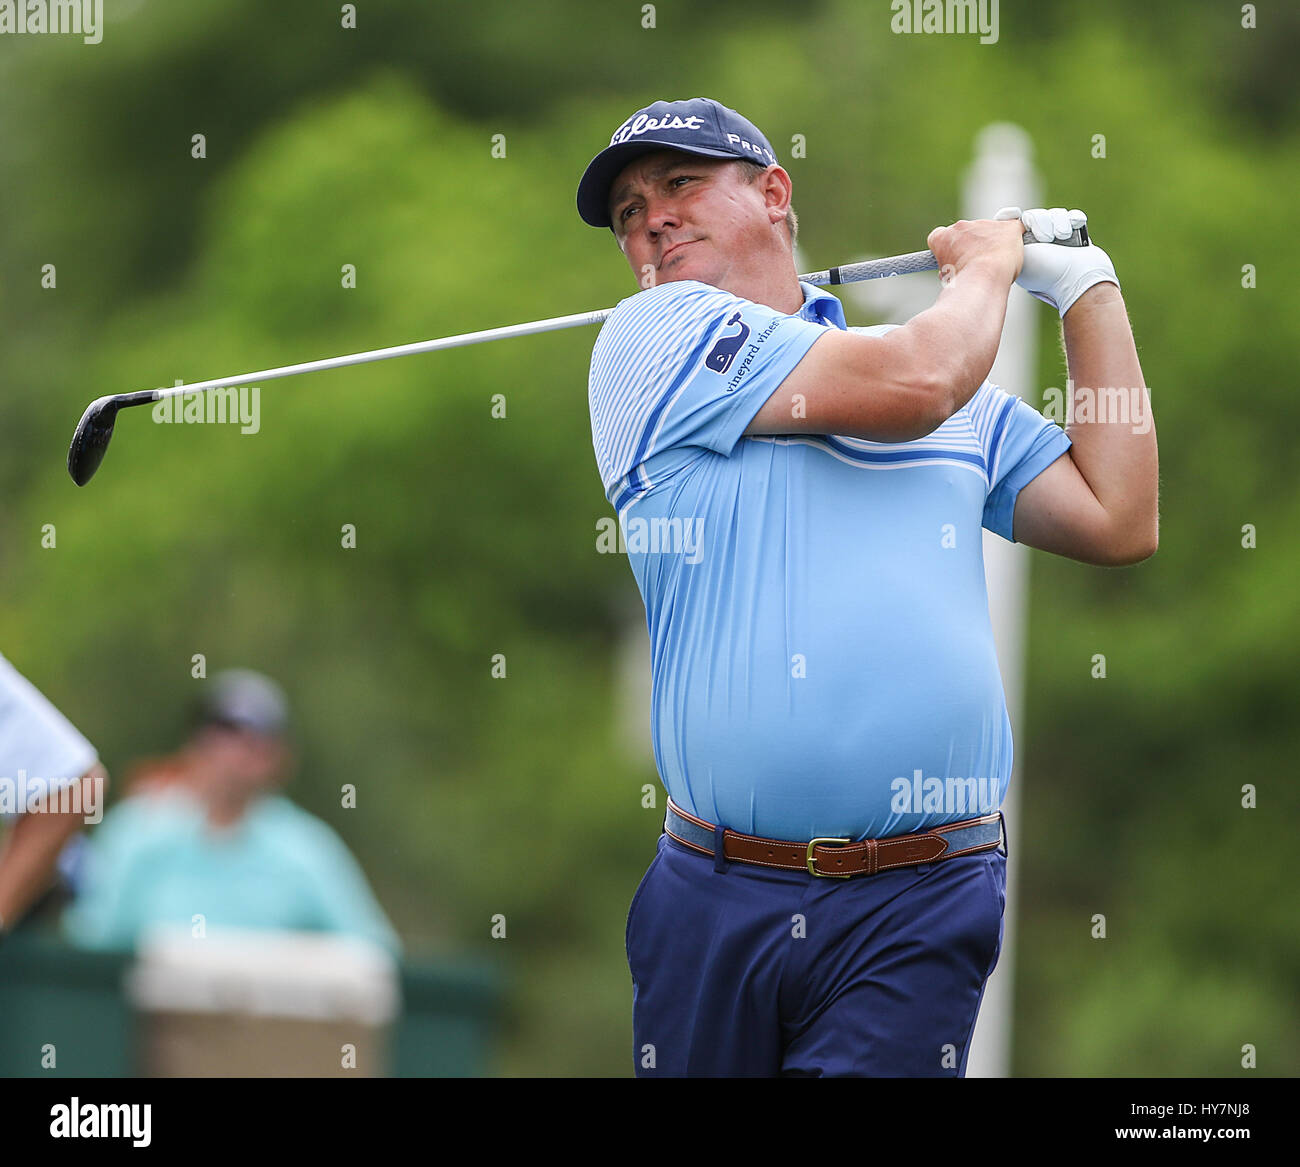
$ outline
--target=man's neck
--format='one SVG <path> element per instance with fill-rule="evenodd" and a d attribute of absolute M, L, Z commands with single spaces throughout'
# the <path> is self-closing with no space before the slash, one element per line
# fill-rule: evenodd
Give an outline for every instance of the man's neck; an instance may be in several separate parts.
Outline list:
<path fill-rule="evenodd" d="M 779 280 L 748 281 L 744 280 L 729 281 L 722 289 L 742 298 L 767 306 L 788 315 L 798 314 L 806 299 L 796 274 L 792 271 L 790 275 Z"/>
<path fill-rule="evenodd" d="M 229 829 L 243 819 L 254 800 L 254 796 L 247 797 L 229 797 L 209 800 L 207 804 L 207 821 L 210 827 L 219 830 Z"/>

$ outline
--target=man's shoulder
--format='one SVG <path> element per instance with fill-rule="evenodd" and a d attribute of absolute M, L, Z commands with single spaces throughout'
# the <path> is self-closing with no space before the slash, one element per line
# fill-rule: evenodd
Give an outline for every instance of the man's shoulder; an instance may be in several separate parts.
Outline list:
<path fill-rule="evenodd" d="M 301 807 L 285 795 L 277 794 L 265 794 L 256 800 L 251 809 L 258 821 L 271 825 L 293 828 L 310 827 L 311 824 L 323 824 L 323 820 Z"/>
<path fill-rule="evenodd" d="M 97 834 L 117 833 L 141 840 L 151 834 L 167 837 L 202 823 L 204 815 L 202 804 L 188 790 L 165 790 L 129 794 L 108 811 Z"/>
<path fill-rule="evenodd" d="M 205 813 L 201 803 L 184 792 L 135 793 L 121 800 L 105 814 L 102 821 L 88 836 L 95 863 L 119 872 L 136 865 L 170 864 L 175 856 L 187 853 L 196 843 L 204 829 Z"/>
<path fill-rule="evenodd" d="M 733 294 L 700 282 L 683 280 L 657 286 L 622 300 L 606 320 L 593 346 L 590 376 L 591 387 L 624 382 L 630 370 L 666 372 L 683 363 L 708 334 L 746 302 Z"/>
<path fill-rule="evenodd" d="M 284 795 L 274 794 L 261 797 L 249 814 L 260 832 L 297 843 L 305 849 L 330 848 L 343 845 L 340 837 L 329 823 L 301 807 Z"/>
<path fill-rule="evenodd" d="M 648 316 L 657 312 L 679 312 L 683 309 L 697 308 L 706 311 L 734 300 L 738 303 L 744 303 L 740 296 L 694 279 L 673 279 L 672 283 L 659 283 L 618 302 L 603 326 L 607 327 L 631 316 Z"/>
<path fill-rule="evenodd" d="M 742 298 L 730 292 L 694 280 L 682 280 L 663 284 L 641 291 L 619 302 L 609 316 L 598 338 L 598 342 L 618 335 L 630 327 L 641 328 L 658 322 L 677 327 L 684 318 L 711 316 L 729 306 L 747 303 Z"/>

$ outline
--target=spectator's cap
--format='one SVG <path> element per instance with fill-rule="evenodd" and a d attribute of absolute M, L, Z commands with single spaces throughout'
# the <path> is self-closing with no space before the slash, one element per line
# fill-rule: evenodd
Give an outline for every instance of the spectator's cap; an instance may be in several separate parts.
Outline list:
<path fill-rule="evenodd" d="M 285 737 L 289 726 L 288 701 L 281 687 L 264 675 L 250 670 L 237 669 L 220 672 L 208 681 L 199 711 L 198 721 L 200 726 L 215 725 L 244 730 L 270 737 Z"/>
<path fill-rule="evenodd" d="M 595 227 L 612 227 L 608 206 L 611 184 L 625 166 L 639 156 L 668 148 L 708 157 L 745 159 L 767 168 L 778 160 L 765 136 L 753 124 L 735 111 L 709 98 L 694 98 L 675 101 L 659 101 L 634 113 L 612 134 L 609 145 L 590 162 L 578 186 L 577 205 L 582 220 Z"/>

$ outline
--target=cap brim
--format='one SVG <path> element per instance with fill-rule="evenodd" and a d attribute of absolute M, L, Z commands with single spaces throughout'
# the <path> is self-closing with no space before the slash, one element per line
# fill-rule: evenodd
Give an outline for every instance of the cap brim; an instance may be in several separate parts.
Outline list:
<path fill-rule="evenodd" d="M 736 153 L 706 148 L 689 148 L 676 142 L 639 138 L 635 141 L 615 144 L 600 152 L 589 164 L 580 181 L 577 193 L 577 207 L 581 218 L 592 227 L 612 227 L 608 206 L 611 186 L 623 168 L 638 157 L 665 149 L 702 156 L 720 158 L 740 158 Z"/>

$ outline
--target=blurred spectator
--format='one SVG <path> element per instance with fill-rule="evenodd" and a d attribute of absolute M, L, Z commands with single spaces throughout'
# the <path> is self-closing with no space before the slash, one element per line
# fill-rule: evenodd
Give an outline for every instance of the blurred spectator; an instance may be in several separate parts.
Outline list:
<path fill-rule="evenodd" d="M 78 898 L 64 916 L 64 931 L 72 941 L 89 947 L 130 947 L 146 927 L 162 923 L 194 928 L 200 916 L 205 927 L 263 928 L 331 932 L 365 938 L 400 956 L 401 943 L 347 847 L 329 826 L 274 792 L 291 771 L 294 757 L 288 734 L 288 705 L 282 690 L 266 676 L 235 669 L 211 678 L 195 731 L 179 753 L 138 770 L 128 796 L 107 815 L 88 846 Z"/>

